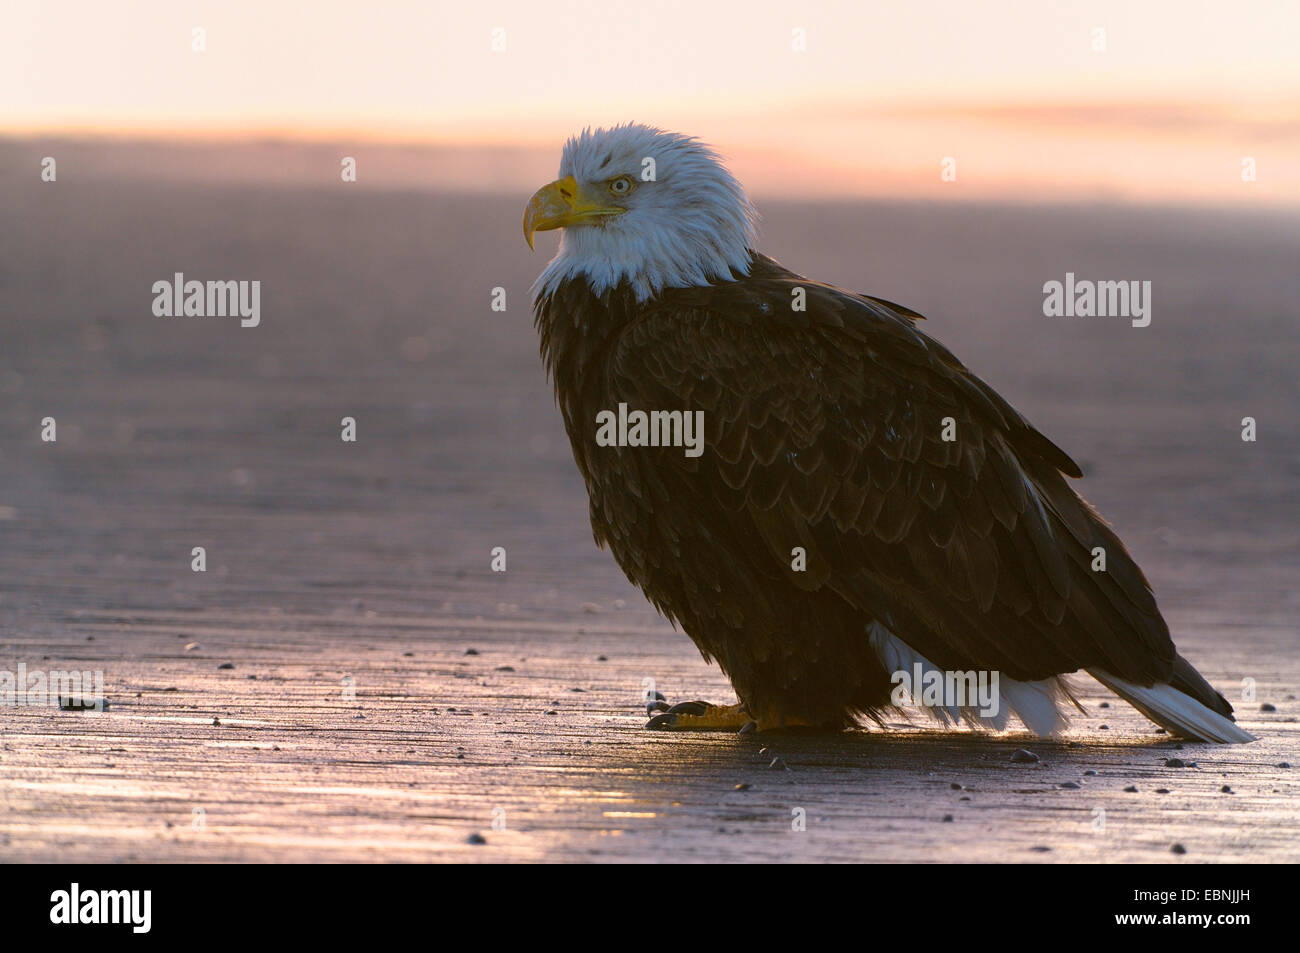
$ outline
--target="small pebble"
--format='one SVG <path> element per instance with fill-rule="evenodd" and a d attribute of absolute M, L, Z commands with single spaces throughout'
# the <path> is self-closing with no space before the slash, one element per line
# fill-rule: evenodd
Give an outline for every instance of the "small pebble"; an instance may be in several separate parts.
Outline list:
<path fill-rule="evenodd" d="M 733 790 L 738 791 L 745 791 L 750 789 L 751 785 L 748 783 L 737 783 L 733 788 Z"/>
<path fill-rule="evenodd" d="M 105 698 L 99 702 L 76 696 L 60 696 L 59 701 L 59 708 L 64 711 L 107 710 L 110 705 Z"/>
<path fill-rule="evenodd" d="M 1288 762 L 1281 762 L 1275 766 L 1282 769 L 1287 769 L 1291 768 L 1291 764 Z"/>
<path fill-rule="evenodd" d="M 1124 788 L 1124 791 L 1128 793 L 1138 793 L 1139 789 L 1135 786 L 1131 785 Z"/>
<path fill-rule="evenodd" d="M 1187 853 L 1186 849 L 1183 845 L 1175 843 L 1171 848 L 1171 852 L 1175 854 L 1182 855 Z"/>
<path fill-rule="evenodd" d="M 1170 758 L 1165 760 L 1164 765 L 1165 767 L 1178 768 L 1183 768 L 1189 766 L 1182 759 L 1176 758 Z"/>
<path fill-rule="evenodd" d="M 1156 788 L 1154 793 L 1161 794 L 1166 794 L 1171 793 L 1170 789 L 1164 788 Z"/>
<path fill-rule="evenodd" d="M 954 818 L 952 814 L 947 814 L 942 817 L 942 822 L 947 823 L 953 822 Z"/>
<path fill-rule="evenodd" d="M 233 670 L 236 666 L 230 662 L 226 662 L 220 664 L 217 666 L 218 670 Z"/>
<path fill-rule="evenodd" d="M 473 648 L 467 648 L 463 655 L 470 656 L 476 656 L 480 654 L 477 649 Z M 473 836 L 479 836 L 478 834 Z"/>
<path fill-rule="evenodd" d="M 1260 712 L 1276 712 L 1277 710 L 1273 704 L 1269 703 L 1264 703 L 1260 705 Z"/>
<path fill-rule="evenodd" d="M 502 665 L 495 668 L 494 670 L 500 672 L 514 672 L 515 670 L 513 666 L 506 665 Z"/>
<path fill-rule="evenodd" d="M 1070 790 L 1080 789 L 1080 785 L 1075 782 L 1064 782 L 1059 785 L 1060 788 L 1065 789 L 1072 789 Z"/>
<path fill-rule="evenodd" d="M 467 839 L 467 844 L 474 845 L 483 845 L 488 844 L 486 840 L 480 833 L 472 833 Z"/>
<path fill-rule="evenodd" d="M 1092 769 L 1088 769 L 1083 772 L 1083 776 L 1096 776 L 1097 772 Z"/>
<path fill-rule="evenodd" d="M 1223 785 L 1220 789 L 1220 793 L 1230 794 L 1234 793 L 1232 789 L 1229 785 Z"/>
<path fill-rule="evenodd" d="M 599 655 L 596 660 L 600 662 L 608 661 L 607 656 L 603 655 Z"/>
<path fill-rule="evenodd" d="M 1037 763 L 1041 760 L 1038 755 L 1025 749 L 1019 749 L 1011 755 L 1010 761 L 1013 763 L 1027 764 L 1032 763 Z"/>
<path fill-rule="evenodd" d="M 958 783 L 954 782 L 950 784 L 950 790 L 962 790 L 962 785 Z"/>
<path fill-rule="evenodd" d="M 221 724 L 219 717 L 214 717 L 211 723 L 215 726 L 220 726 Z"/>
<path fill-rule="evenodd" d="M 1107 702 L 1101 702 L 1099 707 L 1103 709 L 1109 709 L 1111 705 Z"/>

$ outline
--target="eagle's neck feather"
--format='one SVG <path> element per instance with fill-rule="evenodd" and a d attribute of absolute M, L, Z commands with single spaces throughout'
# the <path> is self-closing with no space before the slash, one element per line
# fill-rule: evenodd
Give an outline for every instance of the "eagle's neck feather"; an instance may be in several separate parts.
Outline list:
<path fill-rule="evenodd" d="M 637 211 L 635 227 L 617 218 L 600 225 L 564 229 L 559 251 L 532 287 L 535 301 L 545 297 L 569 280 L 582 279 L 597 296 L 625 284 L 641 302 L 665 289 L 694 287 L 734 280 L 749 273 L 755 231 L 754 211 L 742 194 L 727 201 L 697 202 L 679 210 L 644 208 Z"/>

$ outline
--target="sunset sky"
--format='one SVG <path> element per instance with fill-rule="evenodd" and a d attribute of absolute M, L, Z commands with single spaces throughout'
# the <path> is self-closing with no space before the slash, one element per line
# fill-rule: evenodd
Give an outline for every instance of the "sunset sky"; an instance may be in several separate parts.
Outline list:
<path fill-rule="evenodd" d="M 866 193 L 1129 197 L 1229 202 L 1242 201 L 1241 160 L 1253 157 L 1259 174 L 1246 201 L 1295 202 L 1300 191 L 1300 4 L 1285 2 L 917 2 L 898 5 L 767 0 L 739 3 L 639 2 L 317 3 L 48 0 L 7 6 L 0 31 L 0 132 L 15 135 L 102 133 L 158 136 L 268 135 L 332 140 L 399 139 L 469 147 L 503 145 L 554 150 L 577 127 L 634 119 L 689 132 L 716 143 L 758 187 L 799 194 Z M 940 183 L 940 161 L 956 158 L 957 183 Z M 203 28 L 206 50 L 193 50 L 193 29 Z"/>

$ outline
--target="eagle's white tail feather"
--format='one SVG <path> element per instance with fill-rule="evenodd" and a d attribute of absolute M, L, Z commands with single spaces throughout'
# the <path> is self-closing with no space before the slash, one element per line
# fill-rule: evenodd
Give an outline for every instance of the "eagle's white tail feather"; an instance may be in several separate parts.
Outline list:
<path fill-rule="evenodd" d="M 1257 739 L 1229 719 L 1221 715 L 1169 684 L 1161 684 L 1145 687 L 1131 683 L 1098 669 L 1089 669 L 1089 674 L 1123 698 L 1149 718 L 1167 729 L 1197 740 L 1219 744 L 1247 743 Z"/>
<path fill-rule="evenodd" d="M 971 726 L 996 731 L 1006 730 L 1010 714 L 1015 714 L 1031 732 L 1043 737 L 1058 733 L 1068 724 L 1062 709 L 1063 703 L 1070 699 L 1068 691 L 1057 677 L 1034 682 L 1017 681 L 998 674 L 999 704 L 997 714 L 985 715 L 977 708 L 969 706 L 924 706 L 925 712 L 947 726 L 963 722 Z M 868 626 L 869 638 L 886 671 L 912 673 L 915 664 L 920 663 L 924 672 L 943 672 L 940 668 L 905 643 L 882 624 L 874 621 Z"/>
<path fill-rule="evenodd" d="M 1001 681 L 1001 692 L 1009 708 L 1016 714 L 1029 730 L 1042 737 L 1048 737 L 1062 731 L 1069 723 L 1063 710 L 1067 701 L 1073 701 L 1061 679 L 1057 677 L 1031 682 L 1016 681 L 1002 676 Z"/>

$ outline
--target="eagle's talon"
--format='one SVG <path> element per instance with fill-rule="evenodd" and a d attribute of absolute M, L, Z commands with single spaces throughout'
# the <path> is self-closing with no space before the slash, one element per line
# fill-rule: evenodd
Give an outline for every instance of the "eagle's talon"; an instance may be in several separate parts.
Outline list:
<path fill-rule="evenodd" d="M 737 731 L 753 720 L 741 704 L 722 706 L 697 700 L 675 704 L 650 718 L 645 728 L 653 730 Z"/>
<path fill-rule="evenodd" d="M 655 711 L 666 712 L 670 710 L 670 708 L 666 701 L 661 699 L 647 702 L 646 706 L 646 713 L 649 718 Z"/>
<path fill-rule="evenodd" d="M 705 715 L 712 706 L 707 702 L 699 700 L 694 701 L 678 703 L 666 709 L 667 712 L 675 714 Z"/>

